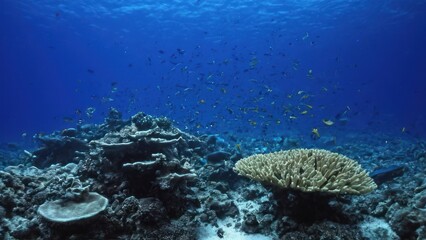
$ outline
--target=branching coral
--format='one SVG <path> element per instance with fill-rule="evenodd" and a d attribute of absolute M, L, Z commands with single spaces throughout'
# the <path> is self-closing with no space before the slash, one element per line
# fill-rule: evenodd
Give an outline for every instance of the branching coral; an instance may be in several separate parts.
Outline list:
<path fill-rule="evenodd" d="M 315 149 L 293 149 L 295 150 L 282 151 L 266 154 L 256 154 L 240 160 L 236 163 L 234 170 L 240 175 L 245 176 L 260 182 L 277 186 L 281 188 L 294 189 L 306 192 L 322 192 L 336 194 L 363 194 L 373 191 L 377 186 L 364 169 L 355 161 L 343 155 L 325 150 Z"/>

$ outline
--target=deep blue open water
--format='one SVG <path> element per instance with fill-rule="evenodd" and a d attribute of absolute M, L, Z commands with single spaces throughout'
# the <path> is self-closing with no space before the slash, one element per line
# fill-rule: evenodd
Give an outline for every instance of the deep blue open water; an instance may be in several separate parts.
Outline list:
<path fill-rule="evenodd" d="M 110 108 L 114 107 L 128 117 L 140 111 L 157 116 L 165 116 L 173 120 L 181 129 L 193 133 L 229 133 L 237 137 L 241 135 L 266 136 L 270 134 L 296 135 L 311 138 L 313 129 L 317 129 L 321 136 L 338 136 L 350 133 L 386 133 L 401 136 L 425 137 L 426 130 L 426 0 L 394 0 L 382 1 L 360 0 L 287 0 L 247 1 L 239 0 L 189 0 L 134 0 L 130 1 L 96 0 L 51 1 L 43 0 L 0 0 L 0 142 L 29 141 L 35 133 L 46 133 L 86 123 L 102 123 Z"/>

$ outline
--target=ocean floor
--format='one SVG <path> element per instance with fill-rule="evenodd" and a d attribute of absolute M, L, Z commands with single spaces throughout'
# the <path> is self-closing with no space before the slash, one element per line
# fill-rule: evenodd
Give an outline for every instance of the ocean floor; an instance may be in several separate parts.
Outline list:
<path fill-rule="evenodd" d="M 244 239 L 399 239 L 426 239 L 426 141 L 408 137 L 394 137 L 384 134 L 353 134 L 338 138 L 324 137 L 313 143 L 296 137 L 275 136 L 258 138 L 227 135 L 204 135 L 196 136 L 174 127 L 170 120 L 139 113 L 124 121 L 119 112 L 112 110 L 103 124 L 88 124 L 34 137 L 40 145 L 35 149 L 26 149 L 18 144 L 3 144 L 0 153 L 0 239 Z M 319 148 L 342 154 L 354 160 L 367 170 L 378 186 L 373 192 L 359 195 L 308 193 L 274 187 L 237 175 L 233 169 L 238 160 L 256 153 L 266 153 L 297 148 Z"/>

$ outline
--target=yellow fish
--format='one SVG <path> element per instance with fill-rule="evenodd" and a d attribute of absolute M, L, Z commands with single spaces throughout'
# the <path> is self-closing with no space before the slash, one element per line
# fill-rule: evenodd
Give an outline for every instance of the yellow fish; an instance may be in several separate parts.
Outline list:
<path fill-rule="evenodd" d="M 311 109 L 313 108 L 313 106 L 308 104 L 304 104 L 305 106 Z"/>
<path fill-rule="evenodd" d="M 309 94 L 306 94 L 304 95 L 299 99 L 303 100 L 301 99 L 306 99 L 310 97 Z"/>
<path fill-rule="evenodd" d="M 250 125 L 255 126 L 257 125 L 257 122 L 253 120 L 249 120 Z"/>
<path fill-rule="evenodd" d="M 253 57 L 250 62 L 250 64 L 249 62 L 250 68 L 255 68 L 258 63 L 258 59 L 255 57 Z"/>
<path fill-rule="evenodd" d="M 316 140 L 316 139 L 320 138 L 320 136 L 318 128 L 313 128 L 311 132 L 311 134 L 312 138 Z"/>
<path fill-rule="evenodd" d="M 335 123 L 333 121 L 325 119 L 322 120 L 322 121 L 325 125 L 330 126 L 331 126 Z"/>

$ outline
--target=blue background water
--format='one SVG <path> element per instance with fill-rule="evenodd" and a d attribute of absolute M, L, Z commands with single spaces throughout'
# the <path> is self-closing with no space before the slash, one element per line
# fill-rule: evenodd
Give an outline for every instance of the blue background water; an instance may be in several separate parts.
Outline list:
<path fill-rule="evenodd" d="M 334 135 L 353 132 L 380 132 L 400 134 L 422 135 L 426 134 L 426 0 L 357 1 L 319 1 L 307 0 L 229 1 L 225 0 L 199 1 L 139 1 L 76 0 L 70 1 L 34 1 L 0 0 L 0 141 L 18 141 L 23 133 L 50 132 L 83 123 L 101 123 L 110 107 L 115 107 L 127 117 L 139 111 L 171 118 L 182 128 L 192 132 L 225 132 L 263 134 L 274 133 L 310 135 L 312 128 L 318 128 L 322 135 Z M 332 126 L 325 126 L 322 119 L 330 119 L 336 123 Z M 92 117 L 86 114 L 89 107 L 96 109 Z M 342 118 L 340 122 L 336 118 L 337 113 Z"/>

